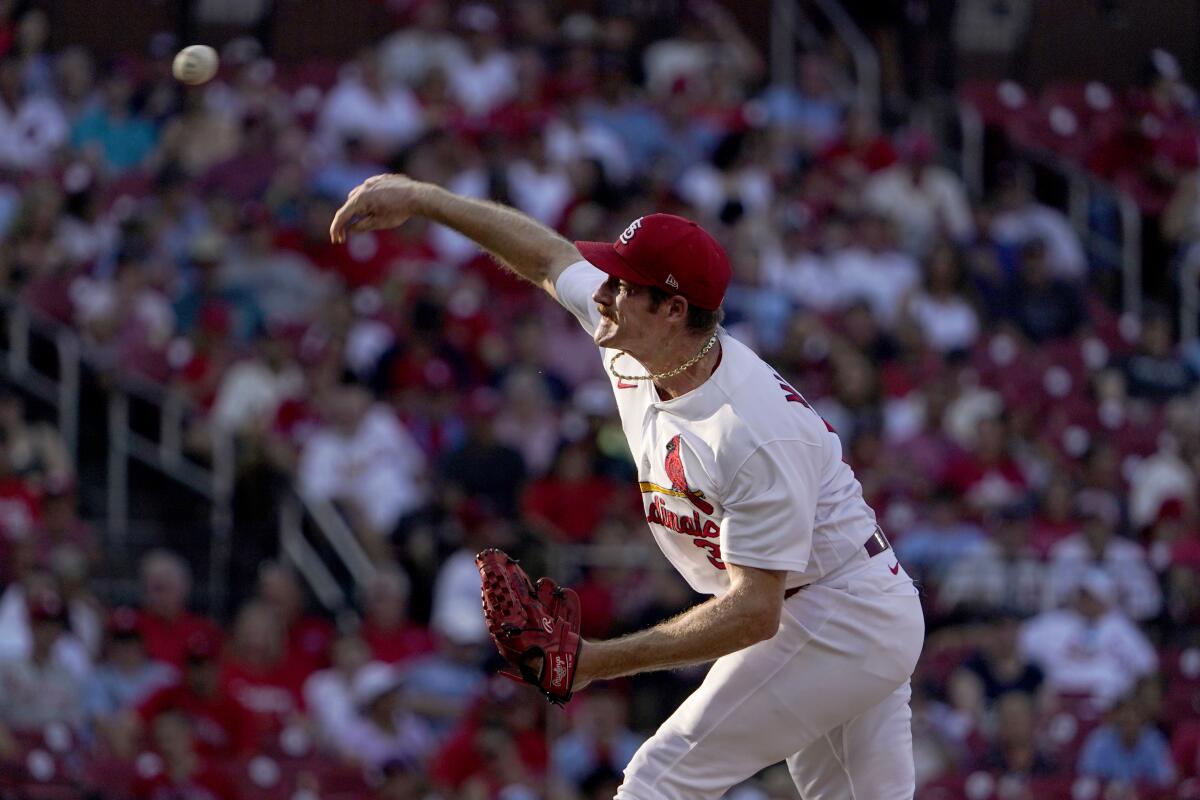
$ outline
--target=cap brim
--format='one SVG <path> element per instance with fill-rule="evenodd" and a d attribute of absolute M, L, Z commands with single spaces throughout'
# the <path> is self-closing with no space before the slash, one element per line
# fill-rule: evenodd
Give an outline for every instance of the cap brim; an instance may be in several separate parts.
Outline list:
<path fill-rule="evenodd" d="M 656 286 L 657 282 L 638 273 L 621 255 L 616 252 L 614 244 L 610 242 L 599 242 L 577 241 L 575 245 L 585 260 L 609 275 L 634 284 L 646 286 Z"/>

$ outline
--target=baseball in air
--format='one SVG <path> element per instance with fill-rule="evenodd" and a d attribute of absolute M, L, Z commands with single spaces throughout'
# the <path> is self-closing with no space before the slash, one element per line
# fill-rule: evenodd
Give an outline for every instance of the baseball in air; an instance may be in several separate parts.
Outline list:
<path fill-rule="evenodd" d="M 212 79 L 217 72 L 219 59 L 217 53 L 212 47 L 205 45 L 191 45 L 179 51 L 174 60 L 172 70 L 175 77 L 184 84 L 195 85 L 202 84 Z"/>

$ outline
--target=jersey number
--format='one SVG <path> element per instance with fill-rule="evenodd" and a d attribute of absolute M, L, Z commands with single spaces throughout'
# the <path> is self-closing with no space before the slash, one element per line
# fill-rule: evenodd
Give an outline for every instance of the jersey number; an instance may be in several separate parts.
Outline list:
<path fill-rule="evenodd" d="M 721 549 L 719 543 L 714 541 L 703 539 L 694 539 L 693 544 L 697 547 L 704 549 L 708 551 L 708 559 L 712 565 L 718 569 L 722 570 L 726 570 L 726 565 L 721 559 Z"/>

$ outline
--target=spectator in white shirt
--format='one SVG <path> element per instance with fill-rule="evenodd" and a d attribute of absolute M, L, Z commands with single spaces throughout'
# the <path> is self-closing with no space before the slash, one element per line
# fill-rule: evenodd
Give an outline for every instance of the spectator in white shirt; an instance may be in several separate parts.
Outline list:
<path fill-rule="evenodd" d="M 334 747 L 343 740 L 347 730 L 356 719 L 354 692 L 355 680 L 369 664 L 370 650 L 362 638 L 356 635 L 346 635 L 339 638 L 332 646 L 332 667 L 314 673 L 304 682 L 303 695 L 307 711 L 312 716 L 321 740 Z"/>
<path fill-rule="evenodd" d="M 365 386 L 349 383 L 330 388 L 320 400 L 326 426 L 312 435 L 301 453 L 298 476 L 301 491 L 318 500 L 341 501 L 359 533 L 369 546 L 379 546 L 383 538 L 392 533 L 403 516 L 417 510 L 425 502 L 424 461 L 423 453 L 391 409 L 381 404 L 374 404 Z"/>
<path fill-rule="evenodd" d="M 1090 570 L 1079 579 L 1072 606 L 1063 609 L 1046 612 L 1030 620 L 1020 632 L 1021 651 L 1045 671 L 1049 687 L 1060 694 L 1086 695 L 1100 708 L 1106 708 L 1131 690 L 1139 678 L 1153 673 L 1157 667 L 1157 655 L 1147 638 L 1116 606 L 1116 588 L 1110 577 L 1101 570 Z"/>
<path fill-rule="evenodd" d="M 423 113 L 413 93 L 401 85 L 385 85 L 381 76 L 377 55 L 367 50 L 344 73 L 342 78 L 327 97 L 318 125 L 320 139 L 329 150 L 334 150 L 349 138 L 360 138 L 371 149 L 385 152 L 399 149 L 416 139 L 425 129 Z"/>
<path fill-rule="evenodd" d="M 399 672 L 390 665 L 374 662 L 363 666 L 355 676 L 352 694 L 356 713 L 342 731 L 338 741 L 338 748 L 342 755 L 370 769 L 377 770 L 392 761 L 419 763 L 431 752 L 435 743 L 432 732 L 428 724 L 408 708 L 402 692 L 403 686 Z"/>
<path fill-rule="evenodd" d="M 1033 195 L 1031 176 L 1024 170 L 1006 178 L 998 193 L 998 209 L 991 222 L 990 234 L 1001 245 L 1019 248 L 1030 242 L 1039 241 L 1045 243 L 1047 264 L 1054 279 L 1077 280 L 1084 278 L 1087 268 L 1086 257 L 1078 235 L 1065 215 L 1056 209 L 1038 202 Z"/>
<path fill-rule="evenodd" d="M 910 252 L 927 253 L 939 237 L 944 236 L 955 242 L 965 243 L 973 235 L 974 223 L 965 187 L 961 179 L 950 170 L 933 162 L 934 146 L 932 138 L 922 132 L 909 132 L 899 144 L 901 160 L 894 165 L 873 175 L 863 187 L 864 204 L 869 208 L 888 217 L 898 226 L 902 243 Z"/>
<path fill-rule="evenodd" d="M 453 74 L 468 58 L 466 45 L 460 39 L 449 31 L 449 17 L 448 4 L 443 0 L 425 0 L 414 4 L 412 23 L 396 31 L 383 41 L 380 47 L 381 68 L 389 83 L 402 83 L 412 87 L 419 86 L 436 69 L 447 75 Z"/>
<path fill-rule="evenodd" d="M 509 194 L 513 205 L 549 227 L 557 228 L 574 196 L 573 185 L 566 169 L 561 164 L 548 160 L 545 141 L 540 133 L 533 133 L 523 139 L 523 154 L 509 162 L 506 172 Z"/>
<path fill-rule="evenodd" d="M 1147 620 L 1157 616 L 1162 607 L 1162 591 L 1140 545 L 1115 534 L 1119 509 L 1093 502 L 1081 509 L 1082 529 L 1058 542 L 1050 551 L 1050 579 L 1047 583 L 1047 607 L 1057 607 L 1068 597 L 1083 575 L 1096 569 L 1107 575 L 1115 586 L 1117 607 L 1133 620 Z"/>
<path fill-rule="evenodd" d="M 463 111 L 470 117 L 482 118 L 515 97 L 518 88 L 516 59 L 502 48 L 499 33 L 500 20 L 496 11 L 485 4 L 468 4 L 459 9 L 456 20 L 467 33 L 468 53 L 467 59 L 454 65 L 448 75 L 451 91 Z"/>
<path fill-rule="evenodd" d="M 920 271 L 914 258 L 897 247 L 891 222 L 888 218 L 876 213 L 866 213 L 858 223 L 854 244 L 832 255 L 832 265 L 846 303 L 861 299 L 868 302 L 876 319 L 885 327 L 891 328 L 897 319 L 903 300 L 918 283 Z"/>
<path fill-rule="evenodd" d="M 10 56 L 0 62 L 0 167 L 9 167 L 26 173 L 39 171 L 49 166 L 56 151 L 66 143 L 69 133 L 68 123 L 58 103 L 49 95 L 29 95 L 24 86 L 24 67 L 18 58 Z"/>
<path fill-rule="evenodd" d="M 923 289 L 912 294 L 907 305 L 907 311 L 920 327 L 925 339 L 933 348 L 944 353 L 968 350 L 978 338 L 980 328 L 978 315 L 964 293 L 965 282 L 958 251 L 947 243 L 935 248 L 929 259 Z"/>
<path fill-rule="evenodd" d="M 937 596 L 939 605 L 945 613 L 967 613 L 988 616 L 1003 612 L 1029 615 L 1041 610 L 1045 576 L 1045 567 L 1029 544 L 1030 533 L 1029 514 L 1020 506 L 1001 511 L 992 536 L 949 566 Z"/>
<path fill-rule="evenodd" d="M 289 342 L 281 336 L 271 336 L 260 341 L 257 354 L 234 365 L 225 374 L 217 393 L 212 413 L 213 424 L 222 431 L 239 434 L 254 434 L 264 431 L 274 419 L 279 406 L 287 399 L 298 396 L 303 389 L 304 379 L 295 361 L 288 352 Z"/>
<path fill-rule="evenodd" d="M 819 250 L 819 239 L 816 226 L 798 222 L 791 230 L 787 230 L 779 239 L 777 246 L 770 244 L 764 248 L 759 268 L 765 286 L 782 292 L 799 307 L 825 312 L 841 306 L 845 292 L 828 257 Z"/>

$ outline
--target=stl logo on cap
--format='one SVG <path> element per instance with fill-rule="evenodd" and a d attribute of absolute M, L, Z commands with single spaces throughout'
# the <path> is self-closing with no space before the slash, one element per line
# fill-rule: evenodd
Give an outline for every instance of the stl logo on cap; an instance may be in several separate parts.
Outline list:
<path fill-rule="evenodd" d="M 642 226 L 643 217 L 639 217 L 629 224 L 625 230 L 619 235 L 619 241 L 623 244 L 628 245 L 636 233 Z"/>

